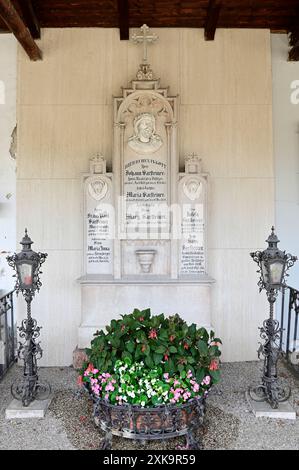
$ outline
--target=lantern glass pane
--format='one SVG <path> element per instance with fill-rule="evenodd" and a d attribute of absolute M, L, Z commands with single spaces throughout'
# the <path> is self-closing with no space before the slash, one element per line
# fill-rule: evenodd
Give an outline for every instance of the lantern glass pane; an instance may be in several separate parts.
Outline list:
<path fill-rule="evenodd" d="M 280 261 L 276 261 L 270 264 L 270 283 L 273 284 L 281 284 L 282 282 L 283 273 L 284 267 L 284 263 L 281 263 Z"/>
<path fill-rule="evenodd" d="M 265 261 L 262 261 L 261 266 L 262 269 L 261 270 L 263 281 L 266 284 L 268 284 L 269 280 L 268 269 L 267 270 L 268 266 L 268 263 L 265 263 Z"/>
<path fill-rule="evenodd" d="M 25 263 L 21 263 L 23 264 L 19 265 L 19 272 L 21 280 L 21 282 L 24 286 L 28 286 L 28 287 L 32 285 L 33 273 L 33 268 L 32 264 Z"/>

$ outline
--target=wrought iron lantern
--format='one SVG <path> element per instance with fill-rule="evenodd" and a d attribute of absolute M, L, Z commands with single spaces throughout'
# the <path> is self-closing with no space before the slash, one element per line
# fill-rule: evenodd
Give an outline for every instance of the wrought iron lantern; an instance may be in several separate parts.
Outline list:
<path fill-rule="evenodd" d="M 289 397 L 291 392 L 290 388 L 281 386 L 278 379 L 277 372 L 277 363 L 280 355 L 279 342 L 282 330 L 279 326 L 279 322 L 274 318 L 274 306 L 279 290 L 285 285 L 285 279 L 288 275 L 287 270 L 294 265 L 297 257 L 280 250 L 277 246 L 279 240 L 274 231 L 273 226 L 271 233 L 266 241 L 269 246 L 263 251 L 258 251 L 250 253 L 254 261 L 258 264 L 260 277 L 258 284 L 260 291 L 266 290 L 267 297 L 270 304 L 270 315 L 268 319 L 263 322 L 263 326 L 260 329 L 260 335 L 264 342 L 260 347 L 258 351 L 258 358 L 262 354 L 264 357 L 264 365 L 263 370 L 262 383 L 256 387 L 250 388 L 249 393 L 252 399 L 256 401 L 266 401 L 270 404 L 272 408 L 278 408 L 279 402 L 286 401 Z"/>
<path fill-rule="evenodd" d="M 19 359 L 23 359 L 24 363 L 23 376 L 21 380 L 12 384 L 11 391 L 14 398 L 22 400 L 23 406 L 27 406 L 37 398 L 44 399 L 48 397 L 50 393 L 50 386 L 46 383 L 42 384 L 38 382 L 37 367 L 37 359 L 42 358 L 42 350 L 39 343 L 36 342 L 36 338 L 39 337 L 41 327 L 38 327 L 36 320 L 31 317 L 31 303 L 34 296 L 41 286 L 40 276 L 41 272 L 40 267 L 47 257 L 47 253 L 37 253 L 30 248 L 33 243 L 28 234 L 25 228 L 25 234 L 21 242 L 22 248 L 21 253 L 16 253 L 11 256 L 7 257 L 8 264 L 15 270 L 16 283 L 15 286 L 16 293 L 22 293 L 27 304 L 27 318 L 23 320 L 21 326 L 18 328 L 20 337 L 24 339 L 24 343 L 19 342 L 18 355 Z"/>

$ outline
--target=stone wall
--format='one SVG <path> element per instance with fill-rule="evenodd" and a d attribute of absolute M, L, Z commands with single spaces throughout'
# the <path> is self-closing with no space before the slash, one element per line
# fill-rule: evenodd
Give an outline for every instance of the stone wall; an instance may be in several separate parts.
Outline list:
<path fill-rule="evenodd" d="M 215 41 L 205 42 L 202 29 L 155 29 L 160 41 L 149 48 L 150 63 L 162 86 L 170 86 L 170 95 L 179 94 L 179 151 L 182 165 L 185 154 L 195 152 L 203 157 L 203 170 L 210 173 L 208 242 L 209 274 L 217 280 L 212 289 L 212 322 L 218 336 L 223 338 L 223 360 L 230 361 L 257 359 L 258 328 L 267 313 L 264 295 L 258 293 L 256 268 L 248 253 L 265 246 L 264 242 L 274 221 L 274 191 L 272 136 L 272 100 L 270 32 L 265 30 L 217 30 Z M 43 365 L 69 365 L 72 361 L 72 353 L 77 344 L 77 333 L 81 312 L 80 287 L 76 280 L 81 274 L 83 241 L 81 174 L 88 171 L 90 157 L 100 151 L 108 161 L 107 171 L 111 171 L 113 117 L 112 112 L 112 95 L 119 96 L 121 86 L 127 86 L 134 77 L 142 57 L 142 49 L 126 41 L 120 41 L 118 29 L 74 29 L 43 29 L 40 44 L 43 51 L 43 61 L 32 63 L 20 48 L 18 58 L 18 119 L 19 131 L 17 187 L 17 238 L 21 238 L 25 225 L 35 243 L 34 248 L 48 252 L 49 256 L 43 268 L 43 286 L 32 306 L 34 315 L 42 326 Z"/>
<path fill-rule="evenodd" d="M 16 87 L 17 45 L 16 40 L 11 34 L 3 35 L 0 35 L 0 290 L 9 290 L 13 287 L 14 283 L 11 276 L 11 270 L 8 266 L 6 260 L 7 254 L 15 249 L 16 239 L 15 231 L 16 205 L 16 172 L 15 174 L 16 162 L 10 155 L 11 135 L 16 124 Z"/>

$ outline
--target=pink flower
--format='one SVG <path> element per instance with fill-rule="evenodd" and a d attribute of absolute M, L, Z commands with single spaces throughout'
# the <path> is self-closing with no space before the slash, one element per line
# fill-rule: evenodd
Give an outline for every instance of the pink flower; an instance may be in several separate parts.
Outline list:
<path fill-rule="evenodd" d="M 116 389 L 114 387 L 110 382 L 105 388 L 106 391 L 113 391 Z"/>
<path fill-rule="evenodd" d="M 211 380 L 210 376 L 206 376 L 205 378 L 204 376 L 203 383 L 203 384 L 208 385 L 209 385 Z"/>
<path fill-rule="evenodd" d="M 108 400 L 109 398 L 109 394 L 106 394 L 105 396 L 105 400 Z"/>
<path fill-rule="evenodd" d="M 155 329 L 151 329 L 149 333 L 149 338 L 152 339 L 156 339 L 157 337 L 157 333 Z"/>
<path fill-rule="evenodd" d="M 77 380 L 77 384 L 80 386 L 84 385 L 83 384 L 83 379 L 81 375 L 79 376 L 78 376 Z"/>
<path fill-rule="evenodd" d="M 218 361 L 215 359 L 213 359 L 210 364 L 209 369 L 210 370 L 218 370 L 219 366 L 218 365 Z"/>
<path fill-rule="evenodd" d="M 94 368 L 92 371 L 93 374 L 97 374 L 99 372 L 98 369 Z"/>
<path fill-rule="evenodd" d="M 191 378 L 192 376 L 193 375 L 191 370 L 189 370 L 187 374 L 187 378 Z"/>
<path fill-rule="evenodd" d="M 198 392 L 200 387 L 199 388 L 199 384 L 196 383 L 193 387 L 193 391 L 196 392 Z"/>
<path fill-rule="evenodd" d="M 174 341 L 175 337 L 174 335 L 170 335 L 169 339 L 172 343 Z"/>
<path fill-rule="evenodd" d="M 165 379 L 169 379 L 169 373 L 164 373 L 163 376 Z"/>
<path fill-rule="evenodd" d="M 166 354 L 164 354 L 164 361 L 168 361 L 169 356 Z"/>
<path fill-rule="evenodd" d="M 143 318 L 142 316 L 137 319 L 141 322 L 145 321 L 144 320 L 144 316 Z"/>

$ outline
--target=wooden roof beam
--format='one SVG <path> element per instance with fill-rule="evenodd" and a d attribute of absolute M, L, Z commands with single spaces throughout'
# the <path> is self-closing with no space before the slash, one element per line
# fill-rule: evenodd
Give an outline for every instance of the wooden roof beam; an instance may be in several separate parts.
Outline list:
<path fill-rule="evenodd" d="M 14 0 L 14 4 L 18 7 L 22 17 L 23 17 L 24 21 L 28 28 L 34 40 L 35 39 L 40 39 L 41 35 L 40 34 L 40 26 L 35 12 L 32 4 L 32 0 Z"/>
<path fill-rule="evenodd" d="M 14 35 L 28 55 L 30 59 L 34 61 L 42 59 L 42 54 L 39 48 L 35 42 L 28 28 L 12 3 L 11 0 L 0 0 L 0 16 L 5 23 L 9 29 Z"/>
<path fill-rule="evenodd" d="M 118 0 L 118 16 L 120 35 L 120 40 L 128 40 L 129 38 L 129 0 Z"/>
<path fill-rule="evenodd" d="M 210 0 L 209 2 L 207 16 L 205 24 L 205 29 L 204 33 L 205 37 L 205 40 L 214 40 L 217 26 L 222 5 L 222 1 L 220 0 Z"/>
<path fill-rule="evenodd" d="M 293 31 L 291 32 L 289 38 L 289 44 L 291 47 L 291 49 L 289 51 L 289 57 L 288 57 L 290 61 L 299 61 L 299 29 L 295 31 Z"/>

